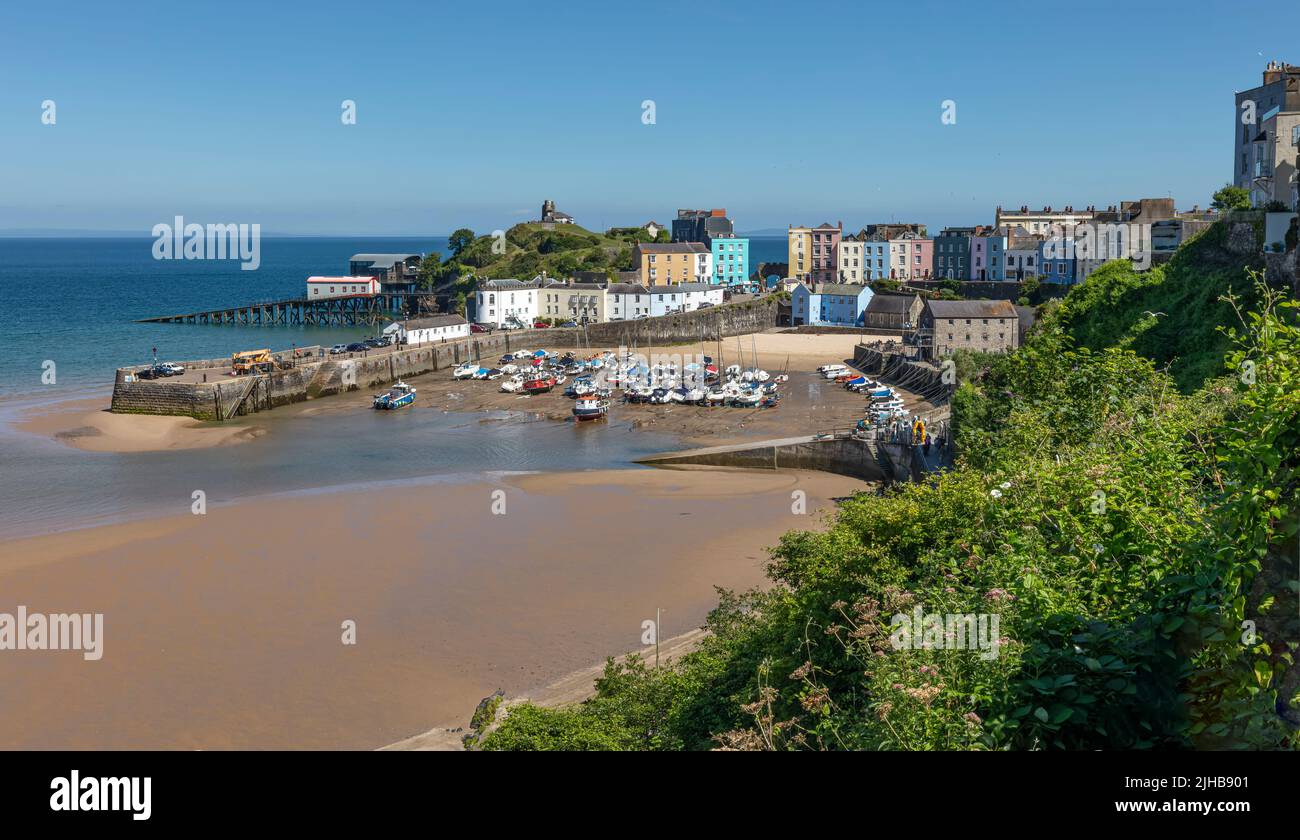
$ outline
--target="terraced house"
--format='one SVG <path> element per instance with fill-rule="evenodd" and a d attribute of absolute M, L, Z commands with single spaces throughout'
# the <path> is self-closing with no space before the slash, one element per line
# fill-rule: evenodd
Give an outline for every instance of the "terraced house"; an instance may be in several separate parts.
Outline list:
<path fill-rule="evenodd" d="M 889 241 L 890 261 L 890 278 L 899 280 L 930 279 L 933 266 L 933 241 L 918 234 L 908 231 Z"/>
<path fill-rule="evenodd" d="M 744 285 L 749 279 L 749 239 L 742 237 L 737 237 L 733 234 L 711 236 L 708 243 L 712 253 L 713 282 L 728 286 Z"/>
<path fill-rule="evenodd" d="M 1038 235 L 1017 234 L 1008 237 L 1005 261 L 1005 280 L 1017 281 L 1040 276 L 1041 244 L 1046 237 Z"/>
<path fill-rule="evenodd" d="M 849 234 L 840 241 L 838 253 L 838 279 L 840 283 L 857 284 L 865 282 L 864 243 L 855 234 Z"/>
<path fill-rule="evenodd" d="M 988 230 L 971 238 L 971 272 L 970 279 L 978 281 L 1001 281 L 1006 279 L 1006 236 L 998 231 Z"/>
<path fill-rule="evenodd" d="M 942 230 L 933 242 L 934 276 L 939 278 L 964 280 L 969 279 L 971 242 L 974 236 L 982 235 L 985 229 L 981 227 L 949 227 Z"/>
<path fill-rule="evenodd" d="M 885 232 L 867 233 L 865 230 L 858 235 L 862 246 L 864 281 L 869 282 L 889 278 L 891 269 L 890 240 Z"/>
<path fill-rule="evenodd" d="M 570 279 L 566 281 L 553 280 L 540 290 L 539 317 L 557 319 L 562 322 L 573 321 L 579 324 L 599 323 L 607 320 L 607 296 L 608 282 L 581 282 Z"/>
<path fill-rule="evenodd" d="M 838 274 L 838 250 L 842 235 L 842 222 L 835 225 L 824 223 L 816 227 L 808 228 L 789 226 L 788 231 L 788 255 L 790 275 L 806 283 L 830 283 L 836 281 Z"/>
<path fill-rule="evenodd" d="M 521 281 L 517 279 L 493 279 L 480 281 L 475 293 L 475 321 L 480 324 L 505 327 L 531 327 L 538 316 L 539 293 L 543 280 L 539 275 L 531 281 Z"/>
<path fill-rule="evenodd" d="M 789 275 L 794 279 L 803 282 L 808 282 L 811 276 L 812 254 L 811 228 L 791 226 L 788 229 L 788 253 L 787 258 Z"/>
<path fill-rule="evenodd" d="M 706 245 L 698 242 L 676 242 L 672 243 L 640 243 L 635 246 L 635 260 L 638 267 L 640 284 L 648 286 L 687 283 L 709 283 L 712 279 L 712 253 Z"/>

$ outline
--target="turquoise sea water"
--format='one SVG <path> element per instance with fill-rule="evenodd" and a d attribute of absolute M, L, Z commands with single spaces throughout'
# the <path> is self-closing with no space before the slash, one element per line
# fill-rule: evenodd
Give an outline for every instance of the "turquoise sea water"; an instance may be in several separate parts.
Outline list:
<path fill-rule="evenodd" d="M 0 238 L 0 398 L 28 394 L 56 399 L 72 390 L 111 385 L 115 367 L 149 361 L 155 346 L 160 359 L 214 358 L 254 347 L 288 348 L 291 344 L 331 343 L 369 334 L 368 328 L 292 327 L 251 327 L 134 323 L 135 319 L 303 296 L 308 275 L 347 275 L 349 256 L 361 252 L 446 252 L 446 238 L 262 238 L 260 268 L 243 272 L 236 261 L 192 260 L 154 260 L 152 254 L 153 238 L 135 238 L 30 239 Z M 56 384 L 42 384 L 44 361 L 55 361 Z"/>

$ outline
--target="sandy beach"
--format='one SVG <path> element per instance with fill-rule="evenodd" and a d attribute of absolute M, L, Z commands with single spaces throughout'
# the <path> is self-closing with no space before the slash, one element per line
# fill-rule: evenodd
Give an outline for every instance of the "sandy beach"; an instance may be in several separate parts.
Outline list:
<path fill-rule="evenodd" d="M 640 645 L 641 622 L 663 609 L 662 638 L 692 631 L 716 602 L 714 587 L 746 588 L 762 584 L 767 547 L 788 529 L 819 526 L 818 510 L 866 485 L 828 474 L 621 470 L 529 475 L 492 483 L 311 494 L 217 507 L 203 516 L 166 517 L 0 543 L 0 609 L 104 614 L 104 658 L 86 662 L 77 651 L 7 651 L 0 655 L 0 746 L 7 748 L 378 748 L 444 724 L 466 723 L 478 700 L 497 689 L 518 696 Z M 793 489 L 808 493 L 809 514 L 791 513 Z M 357 644 L 342 644 L 342 622 L 356 621 Z"/>

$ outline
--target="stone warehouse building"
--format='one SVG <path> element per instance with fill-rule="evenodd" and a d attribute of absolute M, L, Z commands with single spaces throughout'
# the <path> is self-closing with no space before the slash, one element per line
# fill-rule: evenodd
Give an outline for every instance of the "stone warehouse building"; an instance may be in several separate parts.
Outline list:
<path fill-rule="evenodd" d="M 980 352 L 1006 352 L 1019 346 L 1020 331 L 1018 315 L 1014 306 L 1007 300 L 971 300 L 955 301 L 931 300 L 926 302 L 917 333 L 918 342 L 932 361 L 947 357 L 957 350 L 970 350 Z"/>
<path fill-rule="evenodd" d="M 863 313 L 863 326 L 865 330 L 878 329 L 900 332 L 917 328 L 924 308 L 924 303 L 919 295 L 898 294 L 887 292 L 878 292 L 869 301 Z"/>

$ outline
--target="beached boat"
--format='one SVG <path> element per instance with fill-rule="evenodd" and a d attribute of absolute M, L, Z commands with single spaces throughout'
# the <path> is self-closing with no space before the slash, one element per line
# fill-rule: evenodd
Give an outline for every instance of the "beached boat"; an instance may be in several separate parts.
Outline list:
<path fill-rule="evenodd" d="M 610 404 L 608 400 L 600 400 L 593 396 L 580 398 L 575 403 L 572 412 L 577 421 L 584 421 L 602 419 L 607 416 Z"/>
<path fill-rule="evenodd" d="M 538 394 L 550 392 L 556 386 L 556 379 L 552 376 L 544 374 L 528 380 L 523 383 L 523 391 L 528 394 Z"/>
<path fill-rule="evenodd" d="M 413 404 L 416 397 L 416 389 L 399 380 L 386 393 L 376 396 L 372 402 L 375 409 L 398 409 Z"/>
<path fill-rule="evenodd" d="M 453 379 L 457 380 L 470 379 L 480 368 L 479 362 L 466 362 L 457 366 L 453 371 Z"/>
<path fill-rule="evenodd" d="M 525 379 L 523 375 L 519 374 L 515 374 L 504 380 L 500 387 L 500 392 L 513 393 L 517 392 L 522 389 Z"/>

